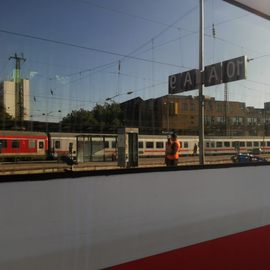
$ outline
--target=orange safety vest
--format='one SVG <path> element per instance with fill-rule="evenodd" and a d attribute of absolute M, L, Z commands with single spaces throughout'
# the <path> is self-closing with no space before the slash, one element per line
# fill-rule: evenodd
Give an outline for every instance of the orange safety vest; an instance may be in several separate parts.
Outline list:
<path fill-rule="evenodd" d="M 167 158 L 171 160 L 178 159 L 179 157 L 178 151 L 179 153 L 180 149 L 180 146 L 181 148 L 180 142 L 176 141 L 172 142 L 172 143 L 170 147 L 170 151 L 172 151 L 172 145 L 175 143 L 177 143 L 177 150 L 175 155 L 167 155 Z"/>

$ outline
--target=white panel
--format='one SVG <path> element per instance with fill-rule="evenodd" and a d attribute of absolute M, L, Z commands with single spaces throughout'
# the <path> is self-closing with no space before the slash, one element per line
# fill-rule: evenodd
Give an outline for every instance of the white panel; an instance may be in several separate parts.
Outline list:
<path fill-rule="evenodd" d="M 91 269 L 95 270 L 198 243 L 270 224 L 270 195 L 269 166 L 221 169 L 209 170 L 211 169 L 168 172 L 112 175 L 33 182 L 1 183 L 0 194 L 0 270 L 6 270 L 28 269 L 27 270 Z"/>

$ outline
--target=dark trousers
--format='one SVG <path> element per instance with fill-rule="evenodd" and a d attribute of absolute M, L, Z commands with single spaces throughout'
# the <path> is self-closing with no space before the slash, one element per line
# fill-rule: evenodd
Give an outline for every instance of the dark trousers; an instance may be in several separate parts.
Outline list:
<path fill-rule="evenodd" d="M 178 159 L 172 159 L 174 160 L 168 159 L 168 166 L 177 166 L 178 163 Z"/>

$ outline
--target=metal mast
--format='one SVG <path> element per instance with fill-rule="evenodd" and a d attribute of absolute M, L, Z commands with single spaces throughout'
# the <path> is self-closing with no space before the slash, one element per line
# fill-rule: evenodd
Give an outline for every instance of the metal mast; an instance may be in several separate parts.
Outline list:
<path fill-rule="evenodd" d="M 228 104 L 229 96 L 228 87 L 228 83 L 225 83 L 224 86 L 224 92 L 225 108 L 225 134 L 226 136 L 230 136 L 230 125 L 228 115 Z"/>
<path fill-rule="evenodd" d="M 199 70 L 201 77 L 200 75 L 199 90 L 199 157 L 200 165 L 204 165 L 205 161 L 204 160 L 204 86 L 202 78 L 203 78 L 204 68 L 204 1 L 200 0 L 200 32 L 199 53 Z"/>
<path fill-rule="evenodd" d="M 14 59 L 16 60 L 15 73 L 15 115 L 15 119 L 21 121 L 23 121 L 24 117 L 23 95 L 23 88 L 21 84 L 21 78 L 20 61 L 22 61 L 22 59 L 25 63 L 26 59 L 24 58 L 22 53 L 22 57 L 18 57 L 16 53 L 15 52 L 15 57 L 9 57 L 9 61 L 10 59 Z"/>

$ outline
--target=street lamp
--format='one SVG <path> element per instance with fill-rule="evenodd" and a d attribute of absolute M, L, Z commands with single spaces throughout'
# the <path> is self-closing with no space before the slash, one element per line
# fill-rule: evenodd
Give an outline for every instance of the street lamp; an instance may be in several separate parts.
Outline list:
<path fill-rule="evenodd" d="M 169 109 L 170 105 L 174 104 L 175 103 L 171 101 L 168 103 L 164 102 L 163 105 L 165 105 L 167 108 L 167 131 L 169 135 Z"/>

